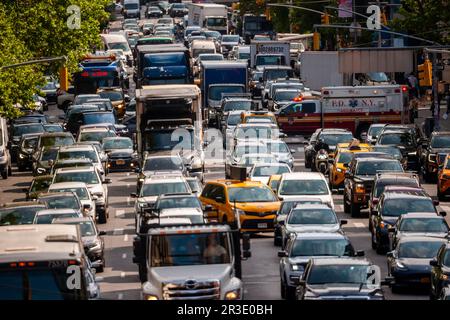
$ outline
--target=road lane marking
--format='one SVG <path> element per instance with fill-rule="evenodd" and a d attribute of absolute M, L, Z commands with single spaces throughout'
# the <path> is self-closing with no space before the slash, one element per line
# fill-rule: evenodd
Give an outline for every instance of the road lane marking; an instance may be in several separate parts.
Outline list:
<path fill-rule="evenodd" d="M 355 222 L 354 224 L 353 222 L 353 226 L 357 228 L 363 228 L 367 226 L 363 223 L 359 222 Z"/>
<path fill-rule="evenodd" d="M 124 237 L 124 242 L 127 242 L 128 240 L 128 234 L 125 234 Z"/>
<path fill-rule="evenodd" d="M 116 217 L 120 217 L 124 215 L 125 213 L 126 212 L 122 209 L 118 209 L 117 211 L 116 209 L 116 213 L 115 215 Z"/>
<path fill-rule="evenodd" d="M 123 235 L 124 233 L 124 229 L 122 228 L 118 228 L 113 230 L 113 235 Z"/>
<path fill-rule="evenodd" d="M 127 254 L 125 253 L 123 254 L 122 255 L 122 259 L 126 259 L 127 258 Z"/>
<path fill-rule="evenodd" d="M 122 300 L 123 298 L 123 293 L 119 293 L 118 296 L 118 300 Z"/>
<path fill-rule="evenodd" d="M 125 272 L 121 272 L 120 276 L 121 278 L 125 278 L 126 274 Z"/>

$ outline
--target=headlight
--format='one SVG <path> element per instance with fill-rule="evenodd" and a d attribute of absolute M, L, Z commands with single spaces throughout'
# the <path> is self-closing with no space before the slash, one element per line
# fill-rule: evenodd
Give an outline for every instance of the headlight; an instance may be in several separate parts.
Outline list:
<path fill-rule="evenodd" d="M 397 261 L 396 264 L 397 268 L 400 269 L 407 269 L 406 266 L 401 263 L 402 262 Z"/>
<path fill-rule="evenodd" d="M 154 295 L 144 294 L 144 300 L 158 300 L 158 297 Z"/>
<path fill-rule="evenodd" d="M 291 270 L 294 271 L 303 271 L 304 269 L 305 268 L 301 265 L 296 264 L 292 264 L 291 266 Z"/>
<path fill-rule="evenodd" d="M 230 291 L 225 294 L 225 300 L 236 300 L 240 298 L 240 289 L 235 289 L 237 290 Z"/>
<path fill-rule="evenodd" d="M 324 154 L 320 154 L 319 156 L 318 154 L 318 159 L 320 160 L 324 160 L 328 158 L 328 155 Z"/>
<path fill-rule="evenodd" d="M 131 157 L 134 158 L 138 158 L 138 154 L 136 153 L 132 153 Z"/>
<path fill-rule="evenodd" d="M 344 171 L 342 169 L 338 168 L 336 168 L 336 170 L 338 173 L 342 173 Z"/>
<path fill-rule="evenodd" d="M 365 188 L 363 184 L 356 184 L 355 187 L 355 193 L 365 193 Z"/>
<path fill-rule="evenodd" d="M 436 162 L 436 158 L 437 158 L 436 154 L 429 154 L 428 157 L 428 161 L 431 162 Z"/>
<path fill-rule="evenodd" d="M 384 229 L 384 228 L 388 229 L 390 226 L 391 225 L 383 221 L 381 221 L 380 226 L 380 228 Z"/>
<path fill-rule="evenodd" d="M 27 156 L 21 153 L 19 155 L 20 160 L 21 159 L 25 159 L 26 157 Z"/>

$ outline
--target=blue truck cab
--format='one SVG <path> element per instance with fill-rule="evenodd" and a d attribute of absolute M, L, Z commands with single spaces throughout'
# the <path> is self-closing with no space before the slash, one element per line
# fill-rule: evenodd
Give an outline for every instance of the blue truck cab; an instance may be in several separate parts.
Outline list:
<path fill-rule="evenodd" d="M 177 84 L 193 84 L 193 76 L 191 66 L 191 59 L 189 50 L 183 44 L 161 44 L 159 45 L 147 45 L 137 46 L 136 51 L 136 60 L 135 80 L 137 84 L 137 88 L 141 88 L 144 85 Z"/>

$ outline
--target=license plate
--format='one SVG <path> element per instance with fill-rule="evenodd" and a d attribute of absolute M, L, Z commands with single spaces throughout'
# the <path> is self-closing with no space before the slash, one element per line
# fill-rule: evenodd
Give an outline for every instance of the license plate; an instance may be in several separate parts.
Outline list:
<path fill-rule="evenodd" d="M 420 282 L 423 283 L 430 283 L 430 278 L 426 277 L 422 277 L 424 278 L 421 278 Z"/>
<path fill-rule="evenodd" d="M 125 164 L 125 160 L 116 160 L 116 164 L 119 165 L 124 165 Z"/>
<path fill-rule="evenodd" d="M 258 223 L 257 227 L 260 229 L 266 229 L 268 227 L 267 224 L 268 223 Z"/>

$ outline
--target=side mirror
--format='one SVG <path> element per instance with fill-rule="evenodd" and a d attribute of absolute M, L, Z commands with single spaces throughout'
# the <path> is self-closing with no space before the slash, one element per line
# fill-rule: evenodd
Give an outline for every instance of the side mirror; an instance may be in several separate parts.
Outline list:
<path fill-rule="evenodd" d="M 434 206 L 438 206 L 439 205 L 439 201 L 437 200 L 433 200 L 433 204 Z"/>
<path fill-rule="evenodd" d="M 209 205 L 205 205 L 204 210 L 205 211 L 214 211 L 214 210 L 213 206 Z"/>
<path fill-rule="evenodd" d="M 83 207 L 84 210 L 89 210 L 91 207 L 91 205 L 89 204 L 84 204 Z"/>
<path fill-rule="evenodd" d="M 379 201 L 379 199 L 373 199 L 372 201 L 372 205 L 378 205 Z"/>
<path fill-rule="evenodd" d="M 352 174 L 349 172 L 345 172 L 345 178 L 349 179 L 352 178 Z"/>
<path fill-rule="evenodd" d="M 99 198 L 95 195 L 93 195 L 92 198 L 93 201 L 97 201 L 98 199 Z"/>
<path fill-rule="evenodd" d="M 355 256 L 360 257 L 366 256 L 365 255 L 365 251 L 361 250 L 360 250 L 356 251 L 356 252 Z"/>
<path fill-rule="evenodd" d="M 130 101 L 131 100 L 129 95 L 124 95 L 124 99 L 126 103 L 129 103 Z"/>
<path fill-rule="evenodd" d="M 345 225 L 349 222 L 347 220 L 343 219 L 341 221 L 340 219 L 340 223 L 341 227 L 343 225 Z"/>
<path fill-rule="evenodd" d="M 348 169 L 349 165 L 348 163 L 344 163 L 343 165 L 346 169 L 347 167 Z"/>
<path fill-rule="evenodd" d="M 443 216 L 441 217 L 446 217 L 446 215 L 447 215 L 445 211 L 441 211 L 440 213 L 439 211 L 439 215 Z"/>
<path fill-rule="evenodd" d="M 391 251 L 387 253 L 387 257 L 390 258 L 394 258 L 394 253 L 395 252 Z"/>
<path fill-rule="evenodd" d="M 139 167 L 136 167 L 134 170 L 135 173 L 140 173 L 141 171 Z"/>
<path fill-rule="evenodd" d="M 438 262 L 436 258 L 435 258 L 431 260 L 430 260 L 429 264 L 431 265 L 429 266 L 434 266 L 434 267 L 438 266 Z"/>
<path fill-rule="evenodd" d="M 328 161 L 329 164 L 334 164 L 335 160 L 333 158 L 329 158 Z"/>
<path fill-rule="evenodd" d="M 286 257 L 287 255 L 286 251 L 282 250 L 284 251 L 278 251 L 278 257 L 283 258 L 281 257 Z"/>
<path fill-rule="evenodd" d="M 110 178 L 106 178 L 104 181 L 105 184 L 109 184 L 113 182 L 112 181 Z"/>
<path fill-rule="evenodd" d="M 305 286 L 306 285 L 306 281 L 304 279 L 300 279 L 299 281 L 298 279 L 298 285 L 301 286 Z"/>
<path fill-rule="evenodd" d="M 106 231 L 101 231 L 97 234 L 100 236 L 105 236 L 107 234 Z"/>
<path fill-rule="evenodd" d="M 130 193 L 130 197 L 133 198 L 138 198 L 138 197 L 137 193 Z"/>
<path fill-rule="evenodd" d="M 292 149 L 290 150 L 291 154 L 295 154 L 296 152 L 296 150 L 294 149 Z"/>
<path fill-rule="evenodd" d="M 250 234 L 248 233 L 243 233 L 242 236 L 242 246 L 243 252 L 247 252 L 246 251 L 250 252 Z"/>

